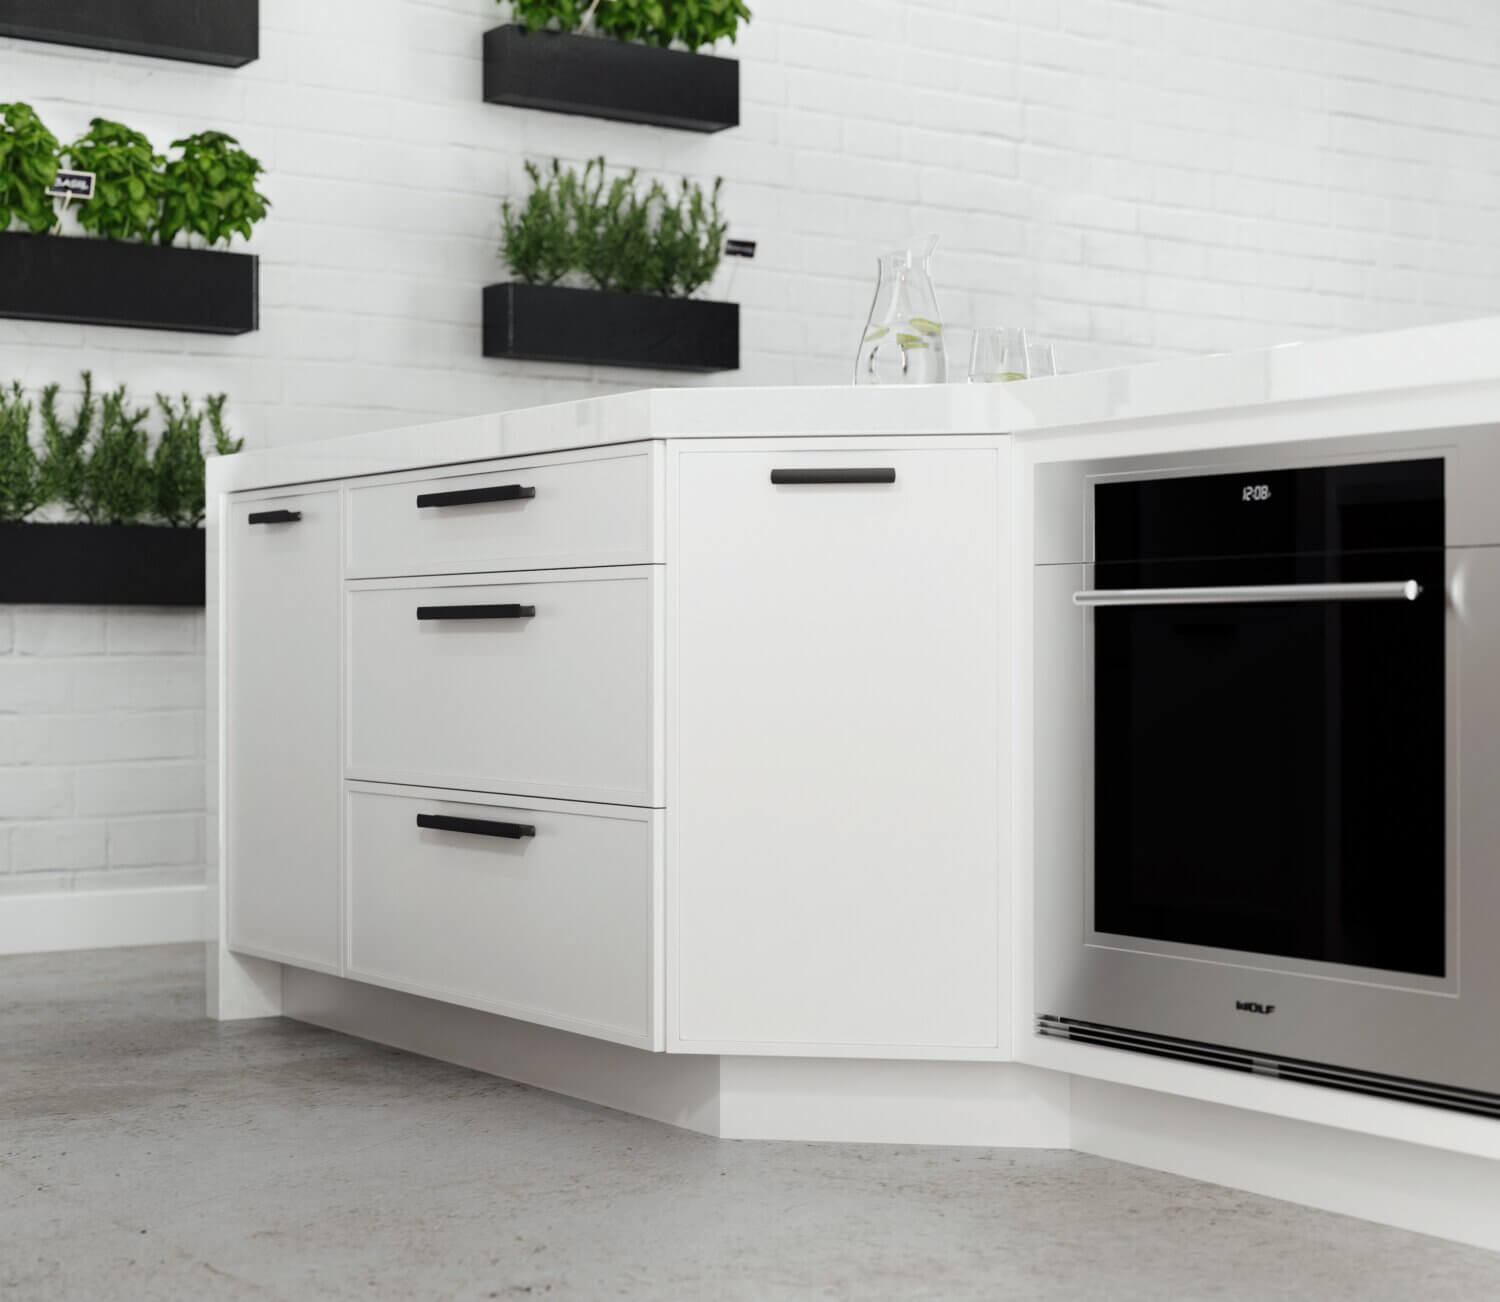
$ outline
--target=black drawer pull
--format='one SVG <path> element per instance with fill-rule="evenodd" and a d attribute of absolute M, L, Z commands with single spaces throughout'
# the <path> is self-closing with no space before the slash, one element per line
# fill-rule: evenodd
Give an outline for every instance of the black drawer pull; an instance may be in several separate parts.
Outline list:
<path fill-rule="evenodd" d="M 415 821 L 419 828 L 509 839 L 519 839 L 536 836 L 536 826 L 504 822 L 481 820 L 440 815 L 418 814 Z"/>
<path fill-rule="evenodd" d="M 448 507 L 518 500 L 534 498 L 536 494 L 535 487 L 516 484 L 437 493 L 419 494 L 416 501 L 417 508 Z"/>
<path fill-rule="evenodd" d="M 892 467 L 872 467 L 868 468 L 813 468 L 803 469 L 793 468 L 773 469 L 770 476 L 772 484 L 792 485 L 839 484 L 890 484 L 896 482 L 896 470 Z"/>
<path fill-rule="evenodd" d="M 278 509 L 249 513 L 248 520 L 249 525 L 292 523 L 301 520 L 303 514 L 299 511 Z"/>
<path fill-rule="evenodd" d="M 513 604 L 491 605 L 423 606 L 417 607 L 417 618 L 422 621 L 437 620 L 481 620 L 530 618 L 536 615 L 535 606 Z"/>

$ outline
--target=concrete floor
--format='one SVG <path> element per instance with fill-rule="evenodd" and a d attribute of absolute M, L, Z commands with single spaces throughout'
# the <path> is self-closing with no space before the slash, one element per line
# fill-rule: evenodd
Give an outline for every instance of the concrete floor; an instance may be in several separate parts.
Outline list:
<path fill-rule="evenodd" d="M 1387 1299 L 1476 1302 L 1500 1297 L 1500 1256 L 1081 1155 L 1053 1152 L 748 1143 L 710 1139 L 279 1019 L 217 1026 L 201 1015 L 201 951 L 195 946 L 0 959 L 0 1299 L 570 1298 L 757 1299 Z"/>

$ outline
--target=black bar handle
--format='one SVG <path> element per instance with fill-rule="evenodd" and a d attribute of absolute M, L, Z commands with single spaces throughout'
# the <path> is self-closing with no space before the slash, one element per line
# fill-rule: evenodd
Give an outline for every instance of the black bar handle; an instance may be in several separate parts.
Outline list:
<path fill-rule="evenodd" d="M 419 828 L 509 839 L 520 839 L 536 836 L 536 828 L 532 825 L 454 817 L 442 815 L 418 814 L 415 822 Z"/>
<path fill-rule="evenodd" d="M 483 488 L 435 493 L 419 494 L 416 501 L 417 508 L 448 507 L 529 499 L 537 496 L 535 487 L 515 484 Z"/>
<path fill-rule="evenodd" d="M 867 468 L 790 468 L 772 469 L 770 477 L 772 484 L 791 485 L 839 484 L 890 484 L 896 482 L 896 470 L 892 467 L 871 467 Z"/>
<path fill-rule="evenodd" d="M 534 617 L 536 613 L 535 606 L 512 604 L 492 605 L 422 606 L 417 608 L 417 620 L 472 620 L 517 619 Z"/>
<path fill-rule="evenodd" d="M 293 523 L 301 520 L 303 514 L 299 511 L 278 509 L 249 513 L 248 520 L 249 525 Z"/>

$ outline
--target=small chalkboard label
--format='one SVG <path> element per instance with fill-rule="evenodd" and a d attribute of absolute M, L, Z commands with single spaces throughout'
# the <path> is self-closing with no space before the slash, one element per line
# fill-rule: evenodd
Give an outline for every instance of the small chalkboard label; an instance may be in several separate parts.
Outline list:
<path fill-rule="evenodd" d="M 96 173 L 80 171 L 59 170 L 53 184 L 46 189 L 45 193 L 49 196 L 70 201 L 75 199 L 83 201 L 91 200 L 95 194 Z"/>
<path fill-rule="evenodd" d="M 731 257 L 754 258 L 757 248 L 757 241 L 749 240 L 731 239 L 726 242 L 725 251 L 726 255 Z"/>

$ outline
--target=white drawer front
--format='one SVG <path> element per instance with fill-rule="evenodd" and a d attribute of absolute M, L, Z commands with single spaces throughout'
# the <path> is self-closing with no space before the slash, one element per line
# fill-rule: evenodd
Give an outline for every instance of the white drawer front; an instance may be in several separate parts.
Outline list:
<path fill-rule="evenodd" d="M 633 809 L 480 804 L 352 785 L 348 789 L 348 976 L 533 1022 L 645 1048 L 660 1048 L 656 866 L 657 814 Z M 455 820 L 524 835 L 510 837 L 418 826 L 417 817 Z"/>
<path fill-rule="evenodd" d="M 525 459 L 476 473 L 452 470 L 353 487 L 348 498 L 348 574 L 352 577 L 423 575 L 648 563 L 655 561 L 652 484 L 657 457 L 649 444 L 548 460 Z"/>
<path fill-rule="evenodd" d="M 506 584 L 355 584 L 348 589 L 348 773 L 351 778 L 435 787 L 640 805 L 657 804 L 654 638 L 660 583 L 657 568 L 555 573 Z M 494 617 L 462 618 L 489 609 Z"/>

